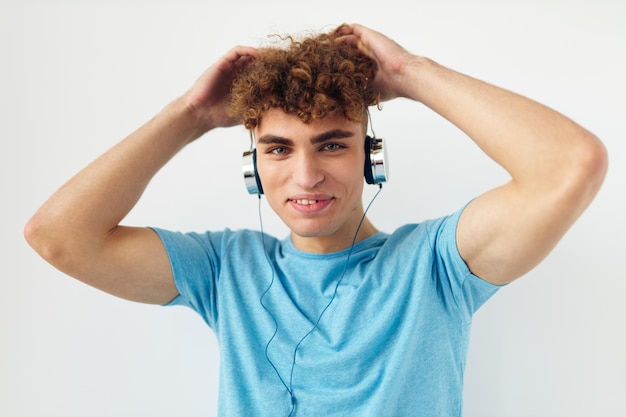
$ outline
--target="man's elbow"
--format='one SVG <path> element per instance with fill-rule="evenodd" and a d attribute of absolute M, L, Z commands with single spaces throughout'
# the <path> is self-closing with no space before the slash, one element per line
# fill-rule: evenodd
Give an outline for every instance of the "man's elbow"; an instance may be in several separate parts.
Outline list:
<path fill-rule="evenodd" d="M 571 158 L 569 162 L 570 167 L 568 177 L 570 179 L 563 182 L 566 191 L 564 195 L 569 196 L 568 200 L 572 199 L 571 203 L 584 209 L 590 204 L 600 189 L 606 175 L 608 168 L 608 154 L 607 150 L 601 141 L 593 134 L 586 132 L 579 142 L 575 151 L 570 154 Z"/>
<path fill-rule="evenodd" d="M 45 218 L 39 214 L 35 214 L 26 225 L 24 229 L 24 237 L 28 244 L 46 261 L 58 269 L 63 270 L 67 268 L 69 250 L 67 246 L 69 239 L 64 238 L 59 235 Z"/>
<path fill-rule="evenodd" d="M 584 183 L 588 192 L 595 195 L 601 186 L 607 173 L 609 160 L 607 149 L 599 139 L 595 135 L 588 133 L 581 150 L 578 163 L 580 170 L 580 181 Z"/>

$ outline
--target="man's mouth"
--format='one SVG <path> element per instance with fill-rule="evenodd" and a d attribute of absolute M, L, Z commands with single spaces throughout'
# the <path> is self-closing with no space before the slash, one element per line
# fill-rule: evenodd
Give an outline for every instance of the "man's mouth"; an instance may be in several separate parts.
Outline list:
<path fill-rule="evenodd" d="M 298 204 L 303 205 L 310 205 L 315 204 L 319 202 L 319 200 L 302 199 L 299 199 L 295 200 L 291 200 L 294 201 Z"/>
<path fill-rule="evenodd" d="M 297 197 L 289 199 L 289 202 L 294 209 L 300 212 L 308 214 L 313 214 L 321 211 L 330 205 L 334 199 L 326 196 L 317 198 L 318 199 L 310 198 L 302 198 L 301 196 L 297 196 Z"/>

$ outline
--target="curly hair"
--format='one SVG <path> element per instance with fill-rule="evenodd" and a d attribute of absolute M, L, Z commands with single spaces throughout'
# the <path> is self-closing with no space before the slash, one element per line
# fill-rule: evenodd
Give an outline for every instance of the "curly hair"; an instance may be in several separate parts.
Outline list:
<path fill-rule="evenodd" d="M 379 104 L 379 93 L 371 86 L 377 69 L 374 61 L 346 42 L 337 41 L 339 28 L 329 33 L 315 35 L 298 41 L 293 36 L 279 37 L 287 43 L 286 47 L 266 47 L 259 50 L 259 56 L 249 63 L 237 76 L 232 85 L 229 112 L 232 116 L 239 118 L 248 130 L 256 127 L 267 110 L 274 108 L 280 109 L 287 113 L 296 115 L 305 123 L 321 119 L 339 109 L 348 120 L 359 122 L 366 121 L 367 106 Z"/>

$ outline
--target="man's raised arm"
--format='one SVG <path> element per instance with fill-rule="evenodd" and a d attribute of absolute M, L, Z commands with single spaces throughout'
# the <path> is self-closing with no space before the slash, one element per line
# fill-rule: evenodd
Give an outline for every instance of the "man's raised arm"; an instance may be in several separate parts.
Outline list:
<path fill-rule="evenodd" d="M 512 176 L 509 182 L 485 193 L 471 202 L 461 216 L 457 231 L 457 241 L 460 254 L 474 274 L 494 284 L 508 283 L 526 273 L 545 258 L 590 203 L 599 189 L 606 173 L 608 160 L 605 148 L 595 136 L 565 116 L 532 100 L 446 68 L 429 59 L 413 55 L 384 35 L 359 25 L 340 28 L 345 39 L 377 61 L 378 71 L 375 79 L 383 100 L 404 97 L 421 102 L 461 129 L 488 155 Z"/>
<path fill-rule="evenodd" d="M 45 259 L 61 271 L 99 289 L 120 297 L 140 302 L 163 304 L 173 299 L 177 294 L 166 253 L 157 235 L 151 229 L 120 226 L 120 222 L 136 204 L 151 179 L 173 156 L 187 144 L 214 128 L 232 126 L 238 123 L 226 113 L 229 90 L 235 71 L 257 53 L 253 48 L 235 47 L 203 74 L 188 92 L 168 105 L 155 117 L 97 159 L 62 186 L 35 214 L 25 228 L 25 236 L 30 245 Z"/>

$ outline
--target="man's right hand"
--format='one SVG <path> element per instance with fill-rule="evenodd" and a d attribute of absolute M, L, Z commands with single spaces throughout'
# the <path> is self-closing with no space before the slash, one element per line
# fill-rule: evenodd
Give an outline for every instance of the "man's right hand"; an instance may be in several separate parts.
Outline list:
<path fill-rule="evenodd" d="M 209 130 L 218 127 L 228 127 L 241 123 L 228 114 L 227 109 L 229 102 L 230 88 L 236 74 L 248 63 L 257 56 L 258 52 L 255 48 L 242 46 L 238 46 L 233 48 L 203 73 L 193 86 L 182 98 L 191 113 L 196 116 L 200 124 L 200 135 Z"/>

